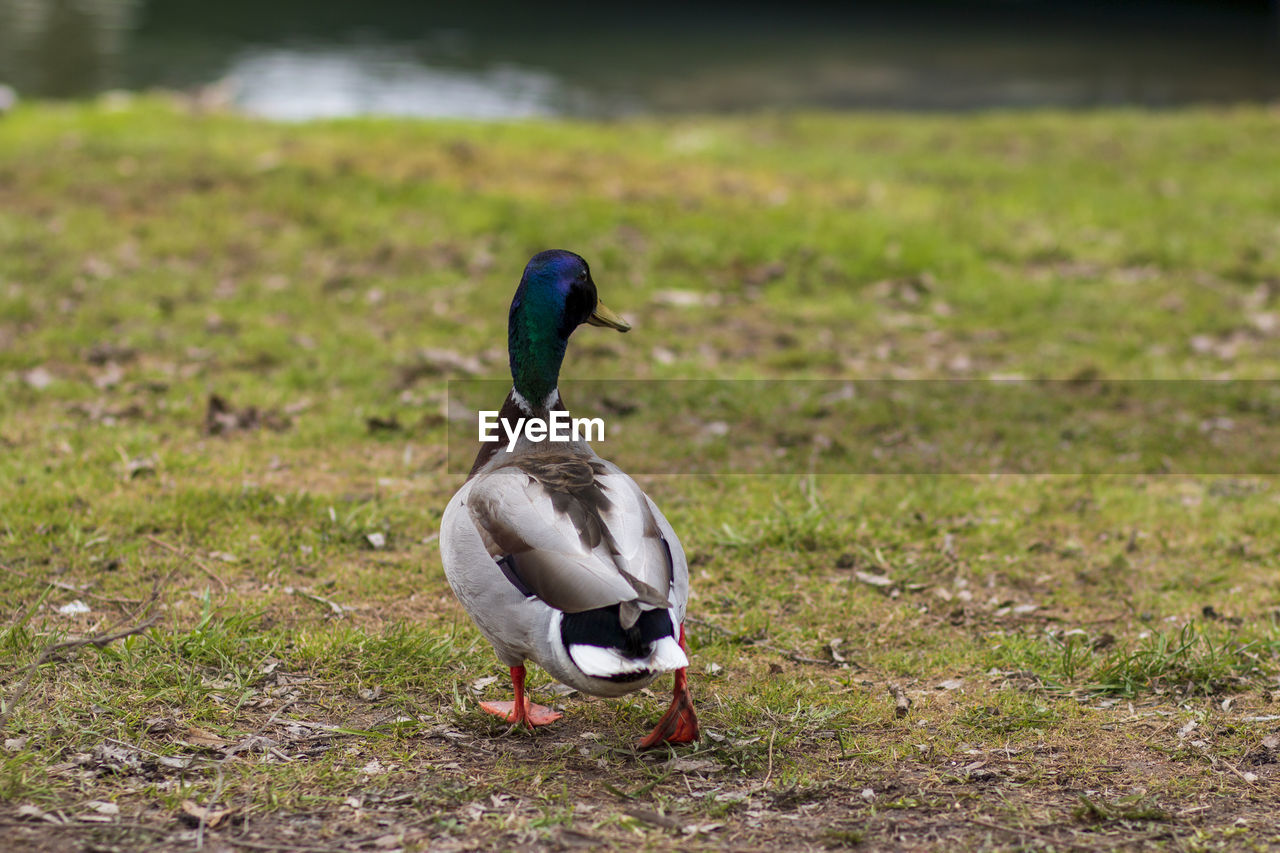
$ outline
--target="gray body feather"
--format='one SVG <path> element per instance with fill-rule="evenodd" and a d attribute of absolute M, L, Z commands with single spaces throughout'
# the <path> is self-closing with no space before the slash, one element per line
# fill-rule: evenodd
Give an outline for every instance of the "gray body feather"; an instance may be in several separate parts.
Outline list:
<path fill-rule="evenodd" d="M 453 497 L 441 521 L 441 549 L 446 575 L 454 591 L 505 664 L 511 667 L 532 659 L 560 681 L 592 695 L 617 696 L 644 687 L 652 678 L 615 683 L 583 674 L 571 660 L 560 639 L 560 614 L 618 605 L 624 629 L 634 624 L 644 609 L 669 608 L 678 625 L 683 619 L 688 596 L 688 568 L 678 539 L 662 514 L 628 475 L 582 444 L 524 447 L 494 454 Z M 527 596 L 505 576 L 496 559 L 507 556 L 532 596 Z"/>

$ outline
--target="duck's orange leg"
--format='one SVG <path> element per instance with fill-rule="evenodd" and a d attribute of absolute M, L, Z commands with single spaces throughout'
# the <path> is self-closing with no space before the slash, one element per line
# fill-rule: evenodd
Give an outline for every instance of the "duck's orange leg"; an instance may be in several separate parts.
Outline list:
<path fill-rule="evenodd" d="M 681 668 L 674 673 L 674 685 L 672 702 L 665 714 L 651 733 L 636 743 L 636 747 L 640 749 L 652 748 L 664 744 L 684 744 L 696 742 L 699 737 L 699 727 L 688 684 L 686 668 Z M 683 623 L 680 630 L 679 646 L 687 653 Z"/>
<path fill-rule="evenodd" d="M 500 717 L 511 723 L 531 728 L 548 725 L 564 716 L 545 706 L 531 702 L 525 694 L 524 685 L 526 671 L 523 665 L 509 668 L 514 690 L 514 702 L 481 702 L 480 707 L 487 712 Z"/>

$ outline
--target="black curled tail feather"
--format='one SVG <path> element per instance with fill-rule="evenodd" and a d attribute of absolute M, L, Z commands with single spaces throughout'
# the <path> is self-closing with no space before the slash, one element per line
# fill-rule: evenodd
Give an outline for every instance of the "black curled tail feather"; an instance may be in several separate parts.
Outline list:
<path fill-rule="evenodd" d="M 619 604 L 575 613 L 564 613 L 560 629 L 562 642 L 566 648 L 576 645 L 585 645 L 617 649 L 626 657 L 634 660 L 646 657 L 651 653 L 652 645 L 664 637 L 674 637 L 673 621 L 669 611 L 664 609 L 644 610 L 629 628 L 623 628 Z"/>

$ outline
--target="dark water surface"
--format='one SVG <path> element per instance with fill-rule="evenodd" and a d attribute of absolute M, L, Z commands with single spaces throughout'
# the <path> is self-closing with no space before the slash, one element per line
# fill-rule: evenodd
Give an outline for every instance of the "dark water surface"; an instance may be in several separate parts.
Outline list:
<path fill-rule="evenodd" d="M 1264 2 L 916 2 L 848 4 L 842 12 L 808 4 L 645 4 L 643 12 L 609 4 L 562 5 L 475 3 L 434 8 L 428 2 L 258 0 L 0 0 L 0 80 L 28 96 L 73 97 L 118 88 L 203 90 L 250 112 L 286 119 L 362 114 L 482 117 L 553 115 L 611 116 L 645 112 L 730 111 L 764 108 L 883 108 L 919 110 L 1038 106 L 1171 105 L 1280 100 L 1280 2 Z"/>

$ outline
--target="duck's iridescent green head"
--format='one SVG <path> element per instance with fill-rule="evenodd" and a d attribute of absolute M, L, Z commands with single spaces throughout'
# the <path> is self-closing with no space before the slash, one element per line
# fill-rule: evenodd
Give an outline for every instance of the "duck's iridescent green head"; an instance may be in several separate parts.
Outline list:
<path fill-rule="evenodd" d="M 584 323 L 610 327 L 625 333 L 631 326 L 599 302 L 587 262 L 577 254 L 562 250 L 548 250 L 535 255 L 528 264 L 512 302 L 509 317 L 508 344 L 511 371 L 515 390 L 534 407 L 541 407 L 557 386 L 559 373 L 569 337 L 578 326 Z"/>

